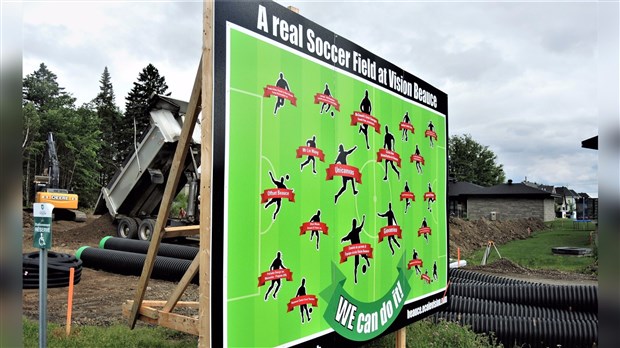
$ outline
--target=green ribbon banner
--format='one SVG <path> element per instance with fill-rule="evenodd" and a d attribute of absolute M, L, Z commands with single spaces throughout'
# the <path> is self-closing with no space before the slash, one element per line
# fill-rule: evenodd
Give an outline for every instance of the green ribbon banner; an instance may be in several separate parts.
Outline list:
<path fill-rule="evenodd" d="M 406 264 L 405 255 L 397 267 L 398 275 L 389 290 L 380 298 L 373 302 L 363 302 L 356 299 L 343 288 L 346 278 L 338 268 L 336 264 L 332 262 L 332 284 L 319 294 L 328 304 L 324 317 L 328 324 L 338 333 L 345 338 L 356 341 L 365 341 L 375 338 L 390 327 L 402 309 L 411 289 L 404 268 Z"/>

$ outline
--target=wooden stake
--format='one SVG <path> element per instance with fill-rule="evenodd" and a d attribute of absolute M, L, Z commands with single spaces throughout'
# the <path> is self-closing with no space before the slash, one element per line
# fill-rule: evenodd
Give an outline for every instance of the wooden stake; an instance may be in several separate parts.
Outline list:
<path fill-rule="evenodd" d="M 460 264 L 460 248 L 457 248 L 457 268 L 459 268 Z"/>
<path fill-rule="evenodd" d="M 198 347 L 211 347 L 210 307 L 211 295 L 210 289 L 211 285 L 210 279 L 211 255 L 211 204 L 212 194 L 211 190 L 212 180 L 212 129 L 213 119 L 212 115 L 213 101 L 213 15 L 214 5 L 213 0 L 205 0 L 203 11 L 203 41 L 202 64 L 202 98 L 201 147 L 200 226 L 200 241 L 199 258 L 200 262 L 199 273 L 199 315 L 198 322 L 199 334 Z"/>
<path fill-rule="evenodd" d="M 396 348 L 406 348 L 406 327 L 403 327 L 396 332 L 396 345 L 395 343 Z"/>
<path fill-rule="evenodd" d="M 66 329 L 66 336 L 69 336 L 71 331 L 72 306 L 73 299 L 74 281 L 74 269 L 72 266 L 69 271 L 70 271 L 69 276 L 68 302 L 67 310 Z"/>

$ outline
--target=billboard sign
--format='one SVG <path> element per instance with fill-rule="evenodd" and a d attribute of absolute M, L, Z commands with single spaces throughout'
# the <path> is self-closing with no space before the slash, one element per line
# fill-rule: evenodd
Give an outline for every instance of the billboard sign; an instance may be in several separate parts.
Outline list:
<path fill-rule="evenodd" d="M 213 191 L 212 318 L 222 318 L 221 323 L 213 319 L 213 346 L 355 345 L 403 327 L 445 305 L 448 271 L 447 194 L 447 95 L 431 85 L 340 36 L 273 2 L 221 2 L 215 2 L 215 74 Z"/>

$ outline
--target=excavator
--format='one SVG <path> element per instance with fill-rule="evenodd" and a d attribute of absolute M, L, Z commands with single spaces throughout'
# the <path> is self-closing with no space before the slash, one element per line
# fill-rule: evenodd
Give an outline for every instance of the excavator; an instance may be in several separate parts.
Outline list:
<path fill-rule="evenodd" d="M 42 175 L 36 175 L 34 181 L 35 203 L 51 203 L 54 207 L 54 218 L 58 220 L 72 220 L 78 222 L 82 222 L 86 221 L 86 214 L 78 210 L 78 195 L 66 189 L 59 188 L 60 174 L 59 163 L 53 133 L 49 131 L 46 143 L 47 156 L 45 159 L 45 165 Z"/>

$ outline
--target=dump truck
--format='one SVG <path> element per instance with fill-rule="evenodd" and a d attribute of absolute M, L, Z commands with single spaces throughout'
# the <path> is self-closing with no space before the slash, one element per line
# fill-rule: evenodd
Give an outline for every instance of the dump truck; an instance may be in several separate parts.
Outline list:
<path fill-rule="evenodd" d="M 78 206 L 79 200 L 78 195 L 67 189 L 60 187 L 60 162 L 57 153 L 55 140 L 52 132 L 49 131 L 46 142 L 46 154 L 43 172 L 41 175 L 36 175 L 33 181 L 35 196 L 34 203 L 51 203 L 54 207 L 54 218 L 60 220 L 71 220 L 79 222 L 86 222 L 86 214 L 78 210 Z"/>
<path fill-rule="evenodd" d="M 95 209 L 95 214 L 103 214 L 108 211 L 117 225 L 117 237 L 150 240 L 156 221 L 166 184 L 173 162 L 174 155 L 187 110 L 187 102 L 160 95 L 152 95 L 147 109 L 150 119 L 150 127 L 134 145 L 132 150 L 106 186 L 102 188 Z M 197 120 L 185 161 L 181 166 L 183 173 L 174 193 L 175 198 L 182 189 L 187 191 L 186 207 L 179 216 L 167 218 L 166 226 L 198 225 L 199 211 L 198 196 L 200 176 L 200 124 Z"/>

